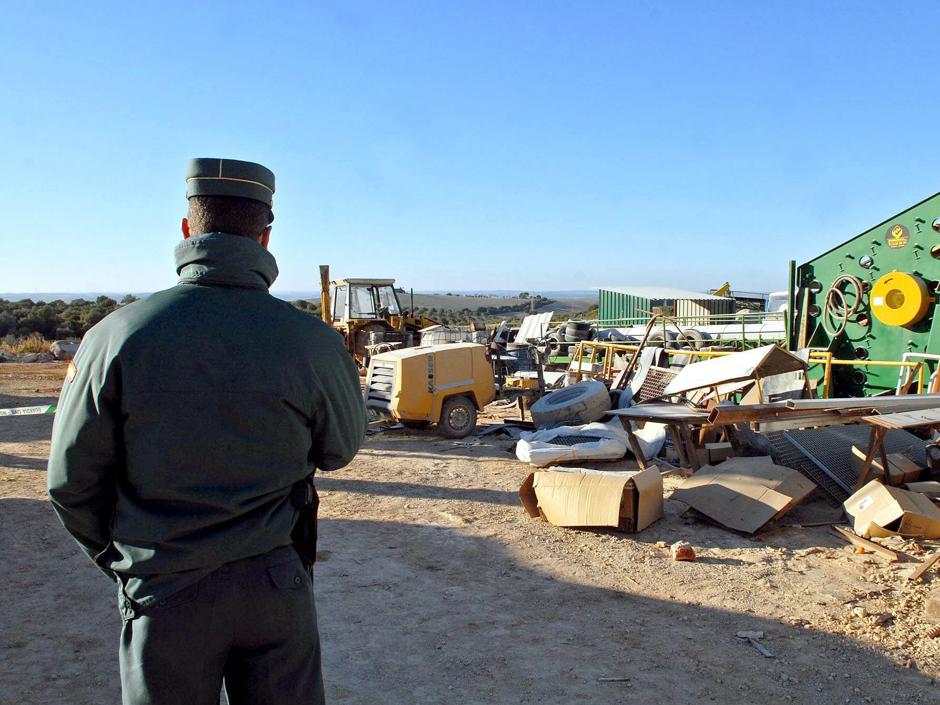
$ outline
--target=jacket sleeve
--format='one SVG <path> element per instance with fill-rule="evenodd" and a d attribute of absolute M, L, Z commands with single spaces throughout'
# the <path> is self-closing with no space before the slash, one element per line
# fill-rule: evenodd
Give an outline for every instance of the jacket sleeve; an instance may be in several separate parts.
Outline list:
<path fill-rule="evenodd" d="M 320 384 L 319 403 L 312 411 L 310 424 L 312 443 L 309 459 L 319 470 L 330 471 L 344 467 L 355 457 L 364 439 L 367 422 L 358 369 L 348 353 L 337 340 L 318 356 L 318 376 Z"/>
<path fill-rule="evenodd" d="M 97 353 L 89 333 L 70 369 L 62 390 L 54 421 L 48 471 L 48 494 L 55 511 L 64 526 L 86 553 L 93 560 L 107 548 L 111 539 L 111 523 L 115 507 L 117 480 L 124 470 L 124 453 L 120 415 L 120 385 L 118 364 Z"/>

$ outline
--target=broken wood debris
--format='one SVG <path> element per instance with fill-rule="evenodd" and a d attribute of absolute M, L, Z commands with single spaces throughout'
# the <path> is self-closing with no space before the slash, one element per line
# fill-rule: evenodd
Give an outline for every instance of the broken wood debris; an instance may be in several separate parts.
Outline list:
<path fill-rule="evenodd" d="M 929 556 L 906 578 L 911 581 L 919 581 L 923 576 L 940 558 L 940 551 L 938 551 Z"/>
<path fill-rule="evenodd" d="M 848 530 L 838 526 L 831 527 L 835 533 L 855 545 L 861 547 L 886 559 L 890 562 L 895 562 L 899 561 L 899 554 L 874 542 L 859 536 Z"/>

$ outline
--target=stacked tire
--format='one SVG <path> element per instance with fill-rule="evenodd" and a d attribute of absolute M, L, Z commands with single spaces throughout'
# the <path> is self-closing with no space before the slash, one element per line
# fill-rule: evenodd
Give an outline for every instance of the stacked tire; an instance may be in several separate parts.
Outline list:
<path fill-rule="evenodd" d="M 591 339 L 592 327 L 590 323 L 575 321 L 569 321 L 565 327 L 564 334 L 566 342 L 573 343 Z"/>
<path fill-rule="evenodd" d="M 666 330 L 665 333 L 660 330 L 650 334 L 647 340 L 647 344 L 654 347 L 662 347 L 672 349 L 678 348 L 676 341 L 677 337 L 676 333 L 670 330 Z"/>
<path fill-rule="evenodd" d="M 590 323 L 577 321 L 569 321 L 565 326 L 563 332 L 564 342 L 567 343 L 567 354 L 573 354 L 574 348 L 579 342 L 593 340 L 595 336 L 595 331 Z"/>

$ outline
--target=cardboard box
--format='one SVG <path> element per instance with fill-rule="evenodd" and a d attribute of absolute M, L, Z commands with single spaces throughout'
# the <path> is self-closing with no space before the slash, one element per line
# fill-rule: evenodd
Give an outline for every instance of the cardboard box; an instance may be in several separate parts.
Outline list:
<path fill-rule="evenodd" d="M 920 465 L 903 454 L 897 453 L 893 454 L 888 454 L 888 462 L 894 476 L 899 476 L 903 479 L 901 484 L 917 482 L 922 476 L 924 469 Z"/>
<path fill-rule="evenodd" d="M 715 466 L 704 466 L 672 493 L 671 498 L 688 504 L 697 511 L 729 529 L 753 534 L 771 521 L 781 516 L 815 489 L 815 484 L 793 469 L 777 465 L 768 457 L 736 457 Z"/>
<path fill-rule="evenodd" d="M 640 531 L 663 516 L 663 482 L 659 471 L 655 466 L 639 472 L 605 472 L 592 470 L 552 468 L 531 473 L 524 480 L 519 491 L 521 501 L 528 514 L 534 518 L 541 517 L 556 526 L 573 527 L 612 527 L 628 532 Z"/>
<path fill-rule="evenodd" d="M 889 469 L 887 483 L 893 486 L 899 486 L 909 482 L 914 482 L 919 479 L 923 470 L 919 465 L 902 454 L 898 453 L 892 453 L 887 456 Z M 867 451 L 852 445 L 851 467 L 859 478 L 862 472 Z M 883 466 L 880 455 L 876 455 L 872 462 L 869 477 L 884 477 Z"/>
<path fill-rule="evenodd" d="M 706 443 L 704 448 L 708 451 L 709 464 L 716 465 L 733 456 L 733 450 L 730 442 L 719 442 L 717 443 Z"/>
<path fill-rule="evenodd" d="M 854 530 L 858 535 L 866 537 L 877 537 L 900 536 L 930 539 L 940 538 L 940 511 L 926 495 L 882 484 L 876 480 L 872 480 L 846 500 L 843 506 L 846 512 L 854 521 Z"/>

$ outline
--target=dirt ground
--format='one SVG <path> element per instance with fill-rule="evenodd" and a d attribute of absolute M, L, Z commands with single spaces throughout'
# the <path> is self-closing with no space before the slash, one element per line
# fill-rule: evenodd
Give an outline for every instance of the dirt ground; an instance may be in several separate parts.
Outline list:
<path fill-rule="evenodd" d="M 912 703 L 939 702 L 940 639 L 930 639 L 921 617 L 926 591 L 940 584 L 937 576 L 915 586 L 905 579 L 918 553 L 933 547 L 903 544 L 912 561 L 888 565 L 872 555 L 855 555 L 825 527 L 779 526 L 755 540 L 694 520 L 679 501 L 665 500 L 666 517 L 637 535 L 560 529 L 526 516 L 516 491 L 529 469 L 508 452 L 512 441 L 487 437 L 476 445 L 440 440 L 432 434 L 397 431 L 371 436 L 351 467 L 318 478 L 321 497 L 321 558 L 315 576 L 329 702 L 359 704 L 476 703 Z M 116 652 L 120 623 L 112 584 L 84 559 L 52 514 L 44 491 L 51 416 L 0 419 L 0 703 L 116 703 L 120 701 Z M 1 364 L 0 408 L 55 401 L 64 366 Z M 812 503 L 792 511 L 781 524 L 834 520 L 839 513 L 824 503 Z M 699 553 L 695 563 L 673 563 L 662 543 L 688 539 Z M 760 630 L 770 659 L 734 636 L 738 630 Z M 679 481 L 667 477 L 667 496 Z"/>

